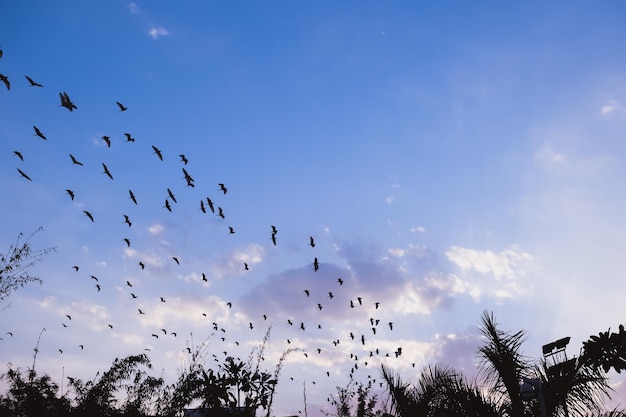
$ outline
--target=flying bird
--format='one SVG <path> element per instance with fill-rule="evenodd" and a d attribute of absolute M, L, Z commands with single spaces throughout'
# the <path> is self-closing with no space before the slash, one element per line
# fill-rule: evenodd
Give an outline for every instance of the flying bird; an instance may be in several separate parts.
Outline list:
<path fill-rule="evenodd" d="M 161 152 L 158 148 L 153 145 L 152 146 L 152 147 L 154 151 L 153 153 L 155 153 L 161 161 L 163 161 L 163 157 Z"/>
<path fill-rule="evenodd" d="M 124 214 L 123 217 L 124 215 L 124 222 L 128 224 L 129 227 L 133 226 L 132 225 L 132 223 L 127 215 Z"/>
<path fill-rule="evenodd" d="M 113 178 L 106 164 L 102 163 L 102 164 L 104 171 L 103 173 L 107 175 L 112 181 L 113 179 Z"/>
<path fill-rule="evenodd" d="M 8 76 L 6 76 L 2 74 L 0 74 L 0 81 L 2 81 L 5 85 L 8 91 L 9 89 L 10 91 L 10 83 L 8 79 Z"/>
<path fill-rule="evenodd" d="M 21 170 L 18 167 L 17 169 L 21 176 L 22 177 L 30 181 L 32 181 L 32 179 L 26 174 Z"/>
<path fill-rule="evenodd" d="M 127 245 L 127 247 L 130 247 L 131 244 L 130 239 L 126 238 L 123 239 Z"/>
<path fill-rule="evenodd" d="M 245 270 L 249 270 L 249 265 L 248 264 L 244 262 L 244 268 Z"/>
<path fill-rule="evenodd" d="M 220 189 L 223 193 L 224 194 L 226 194 L 228 190 L 227 189 L 223 183 L 219 183 Z"/>
<path fill-rule="evenodd" d="M 66 317 L 70 320 L 72 320 L 71 316 L 67 314 L 66 313 Z"/>
<path fill-rule="evenodd" d="M 343 286 L 343 282 L 344 282 L 342 278 L 338 278 L 337 281 L 341 287 L 342 284 Z"/>
<path fill-rule="evenodd" d="M 131 297 L 134 299 L 138 298 L 137 295 L 133 294 L 135 293 L 130 293 Z"/>
<path fill-rule="evenodd" d="M 178 258 L 174 256 L 172 256 L 172 258 L 179 266 L 180 264 L 180 263 Z"/>
<path fill-rule="evenodd" d="M 126 137 L 126 142 L 135 142 L 135 138 L 132 137 L 130 133 L 124 133 L 124 134 Z"/>
<path fill-rule="evenodd" d="M 218 206 L 218 216 L 222 218 L 223 219 L 226 217 L 224 216 L 222 208 Z"/>
<path fill-rule="evenodd" d="M 39 87 L 43 87 L 43 85 L 34 81 L 33 79 L 26 75 L 25 76 L 25 77 L 29 83 L 31 85 L 29 85 L 30 87 L 34 86 Z"/>
<path fill-rule="evenodd" d="M 132 287 L 132 283 L 131 285 L 130 281 L 127 280 L 126 282 L 127 286 Z"/>
<path fill-rule="evenodd" d="M 315 257 L 314 260 L 313 265 L 314 267 L 314 271 L 318 271 L 319 267 L 319 265 L 317 257 Z"/>
<path fill-rule="evenodd" d="M 145 269 L 145 265 L 144 263 L 140 261 L 139 263 L 138 261 L 138 264 L 141 268 L 143 270 Z"/>
<path fill-rule="evenodd" d="M 215 210 L 214 205 L 212 201 L 209 197 L 206 198 L 208 206 L 212 213 L 215 213 Z"/>
<path fill-rule="evenodd" d="M 94 218 L 92 214 L 89 211 L 83 210 L 84 214 L 93 222 L 94 222 Z"/>
<path fill-rule="evenodd" d="M 13 153 L 22 161 L 24 161 L 23 155 L 18 151 L 14 151 Z"/>
<path fill-rule="evenodd" d="M 177 203 L 177 201 L 172 191 L 168 188 L 167 187 L 167 191 L 170 198 L 174 203 Z"/>
<path fill-rule="evenodd" d="M 79 162 L 72 154 L 69 154 L 70 157 L 73 164 L 77 165 L 84 166 L 83 163 Z"/>
<path fill-rule="evenodd" d="M 204 204 L 204 200 L 201 199 L 200 202 L 200 210 L 204 213 L 206 213 L 206 209 Z"/>
<path fill-rule="evenodd" d="M 40 131 L 40 129 L 35 126 L 33 126 L 35 133 L 35 135 L 43 139 L 43 140 L 47 140 L 46 136 Z"/>
<path fill-rule="evenodd" d="M 121 112 L 128 110 L 126 109 L 128 108 L 123 105 L 123 104 L 118 101 L 116 101 L 116 103 L 120 109 Z"/>
<path fill-rule="evenodd" d="M 67 108 L 70 112 L 77 108 L 77 107 L 70 99 L 66 92 L 62 92 L 64 93 L 59 93 L 59 94 L 61 101 L 61 106 Z"/>
<path fill-rule="evenodd" d="M 229 234 L 234 234 L 235 232 L 233 227 L 229 226 L 228 229 L 229 227 Z"/>
<path fill-rule="evenodd" d="M 314 239 L 311 235 L 310 237 L 310 241 L 309 244 L 311 247 L 315 247 L 315 244 Z"/>
<path fill-rule="evenodd" d="M 106 142 L 108 148 L 112 147 L 111 146 L 111 144 L 110 137 L 105 135 L 105 136 L 100 137 L 105 141 L 105 144 Z"/>
<path fill-rule="evenodd" d="M 71 268 L 75 269 L 76 273 L 77 272 L 79 271 L 79 267 L 75 265 Z"/>
<path fill-rule="evenodd" d="M 188 160 L 184 154 L 180 154 L 179 157 L 181 158 L 181 162 L 182 162 L 186 165 L 188 164 Z"/>
<path fill-rule="evenodd" d="M 137 205 L 137 201 L 133 192 L 129 188 L 129 197 L 133 202 L 136 206 Z"/>

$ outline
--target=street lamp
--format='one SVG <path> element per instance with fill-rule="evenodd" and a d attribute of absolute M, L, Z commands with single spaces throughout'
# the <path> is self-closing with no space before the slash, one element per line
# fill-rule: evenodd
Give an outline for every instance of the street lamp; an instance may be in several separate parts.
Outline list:
<path fill-rule="evenodd" d="M 539 402 L 539 406 L 541 414 L 541 417 L 548 417 L 547 414 L 543 393 L 541 379 L 537 378 L 530 379 L 525 377 L 520 387 L 520 396 L 523 401 L 529 401 L 535 398 L 537 398 Z"/>

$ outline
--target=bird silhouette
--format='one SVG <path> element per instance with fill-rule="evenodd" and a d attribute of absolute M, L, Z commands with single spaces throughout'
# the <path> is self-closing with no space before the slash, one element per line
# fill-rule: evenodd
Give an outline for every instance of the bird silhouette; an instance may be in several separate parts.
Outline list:
<path fill-rule="evenodd" d="M 308 298 L 310 295 L 310 291 L 307 289 L 305 289 L 304 292 Z"/>
<path fill-rule="evenodd" d="M 177 201 L 172 191 L 168 188 L 167 187 L 167 191 L 170 198 L 174 203 L 177 203 Z"/>
<path fill-rule="evenodd" d="M 228 225 L 229 230 L 229 234 L 234 234 L 235 232 L 233 227 L 229 226 Z"/>
<path fill-rule="evenodd" d="M 133 192 L 129 188 L 129 197 L 133 202 L 136 206 L 137 205 L 137 201 L 135 196 Z"/>
<path fill-rule="evenodd" d="M 25 77 L 29 83 L 31 85 L 29 85 L 30 87 L 34 86 L 39 87 L 43 87 L 43 85 L 34 81 L 33 79 L 26 75 L 25 76 Z"/>
<path fill-rule="evenodd" d="M 131 285 L 130 281 L 127 280 L 126 282 L 127 286 L 132 287 L 132 283 Z"/>
<path fill-rule="evenodd" d="M 271 238 L 273 245 L 276 246 L 277 244 L 276 234 L 274 233 L 272 233 Z"/>
<path fill-rule="evenodd" d="M 139 314 L 141 315 L 145 315 L 145 313 L 140 309 L 138 309 Z"/>
<path fill-rule="evenodd" d="M 249 270 L 249 266 L 248 264 L 244 262 L 244 270 Z"/>
<path fill-rule="evenodd" d="M 105 135 L 101 137 L 106 144 L 109 149 L 111 146 L 111 144 L 110 137 Z"/>
<path fill-rule="evenodd" d="M 128 110 L 126 109 L 128 108 L 123 105 L 123 104 L 118 101 L 116 101 L 116 103 L 120 109 L 121 112 Z"/>
<path fill-rule="evenodd" d="M 14 151 L 13 153 L 22 161 L 24 161 L 23 155 L 18 151 Z"/>
<path fill-rule="evenodd" d="M 140 261 L 139 263 L 138 261 L 138 264 L 141 268 L 143 270 L 145 269 L 145 265 L 144 263 Z"/>
<path fill-rule="evenodd" d="M 21 170 L 18 167 L 17 169 L 21 176 L 22 177 L 30 181 L 32 181 L 32 179 L 26 174 Z"/>
<path fill-rule="evenodd" d="M 166 300 L 162 297 L 160 297 L 160 301 L 162 302 L 166 302 Z"/>
<path fill-rule="evenodd" d="M 131 241 L 130 243 L 130 239 L 126 238 L 123 239 L 124 241 L 127 245 L 127 247 L 130 247 Z"/>
<path fill-rule="evenodd" d="M 129 227 L 133 226 L 132 225 L 132 223 L 127 215 L 124 214 L 123 217 L 124 215 L 124 222 L 128 224 Z"/>
<path fill-rule="evenodd" d="M 172 212 L 172 210 L 168 199 L 166 197 L 165 201 L 165 205 L 164 208 L 165 208 L 170 212 Z"/>
<path fill-rule="evenodd" d="M 174 256 L 172 256 L 172 259 L 177 263 L 175 264 L 180 265 L 180 262 L 178 258 Z"/>
<path fill-rule="evenodd" d="M 68 314 L 66 314 L 66 317 L 70 320 L 72 320 L 71 316 Z"/>
<path fill-rule="evenodd" d="M 315 242 L 313 237 L 311 235 L 310 238 L 309 244 L 311 247 L 315 247 Z"/>
<path fill-rule="evenodd" d="M 222 208 L 218 206 L 218 216 L 222 218 L 223 219 L 225 218 Z"/>
<path fill-rule="evenodd" d="M 82 349 L 80 350 L 84 350 L 84 345 L 80 344 L 79 347 Z"/>
<path fill-rule="evenodd" d="M 126 142 L 135 142 L 135 138 L 132 137 L 130 133 L 124 133 L 124 134 L 126 137 Z"/>
<path fill-rule="evenodd" d="M 342 286 L 344 282 L 342 278 L 338 278 L 337 281 L 338 282 L 340 286 Z"/>
<path fill-rule="evenodd" d="M 43 139 L 43 140 L 47 140 L 46 136 L 44 135 L 43 134 L 37 126 L 33 126 L 35 133 L 35 135 Z"/>
<path fill-rule="evenodd" d="M 79 267 L 75 265 L 71 268 L 75 269 L 76 273 L 77 272 L 79 271 Z"/>
<path fill-rule="evenodd" d="M 83 163 L 79 162 L 72 154 L 69 154 L 70 157 L 73 164 L 77 165 L 84 166 Z"/>
<path fill-rule="evenodd" d="M 314 267 L 314 271 L 318 271 L 319 267 L 319 265 L 317 257 L 315 257 L 314 260 L 313 265 Z"/>
<path fill-rule="evenodd" d="M 63 92 L 64 93 L 59 93 L 59 94 L 61 101 L 61 106 L 66 108 L 71 112 L 75 109 L 77 109 L 77 107 L 70 99 L 67 93 Z"/>
<path fill-rule="evenodd" d="M 157 146 L 152 145 L 152 147 L 154 151 L 153 153 L 155 153 L 162 162 L 163 160 L 162 152 L 156 147 Z"/>
<path fill-rule="evenodd" d="M 2 74 L 0 74 L 0 81 L 2 81 L 5 85 L 8 91 L 9 89 L 10 91 L 10 83 L 8 79 L 8 76 L 6 76 Z"/>
<path fill-rule="evenodd" d="M 188 164 L 188 160 L 184 154 L 180 154 L 179 157 L 181 158 L 181 162 L 182 162 L 186 165 Z"/>
<path fill-rule="evenodd" d="M 200 202 L 200 210 L 204 213 L 206 213 L 206 209 L 204 204 L 204 200 L 201 199 Z"/>
<path fill-rule="evenodd" d="M 84 214 L 93 222 L 94 222 L 94 218 L 92 214 L 89 211 L 83 210 Z"/>
<path fill-rule="evenodd" d="M 215 213 L 215 210 L 214 205 L 212 201 L 208 196 L 206 199 L 207 200 L 207 204 L 212 213 Z"/>
<path fill-rule="evenodd" d="M 219 183 L 220 189 L 223 193 L 224 194 L 226 194 L 228 190 L 227 189 L 223 183 Z"/>
<path fill-rule="evenodd" d="M 107 175 L 112 181 L 113 179 L 113 177 L 108 168 L 106 165 L 107 164 L 102 163 L 103 169 L 104 169 L 103 173 Z"/>

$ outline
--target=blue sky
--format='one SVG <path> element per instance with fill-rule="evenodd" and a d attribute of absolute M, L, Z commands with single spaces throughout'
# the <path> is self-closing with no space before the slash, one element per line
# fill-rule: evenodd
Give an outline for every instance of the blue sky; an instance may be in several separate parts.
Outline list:
<path fill-rule="evenodd" d="M 442 361 L 472 374 L 479 340 L 476 327 L 483 310 L 493 311 L 504 329 L 529 331 L 525 354 L 539 358 L 541 345 L 570 335 L 572 356 L 590 335 L 623 323 L 625 194 L 626 61 L 623 52 L 626 7 L 619 2 L 479 3 L 374 1 L 360 2 L 147 2 L 105 1 L 91 2 L 12 2 L 0 16 L 0 72 L 10 78 L 10 91 L 0 84 L 0 177 L 5 195 L 1 220 L 3 253 L 21 231 L 26 235 L 43 225 L 31 244 L 58 249 L 34 270 L 44 281 L 17 291 L 0 317 L 1 342 L 1 362 L 26 367 L 32 363 L 32 350 L 43 327 L 37 366 L 60 381 L 62 374 L 90 379 L 118 357 L 150 350 L 156 373 L 175 379 L 192 334 L 196 345 L 208 338 L 210 353 L 246 356 L 272 325 L 268 370 L 287 347 L 304 348 L 287 359 L 275 404 L 277 415 L 302 412 L 302 383 L 307 382 L 308 415 L 316 415 L 336 386 L 345 386 L 356 353 L 360 366 L 355 379 L 379 378 L 379 363 L 387 363 L 410 380 L 424 364 Z M 224 219 L 199 206 L 208 197 L 225 212 Z M 60 107 L 59 92 L 66 92 L 79 109 L 72 112 Z M 615 378 L 616 400 L 626 402 L 626 387 Z M 177 198 L 170 213 L 164 208 L 168 187 Z M 226 330 L 225 342 L 213 333 L 213 321 Z M 194 178 L 195 187 L 186 187 L 182 167 Z M 374 348 L 392 355 L 365 359 Z M 29 88 L 25 74 L 45 86 Z M 46 142 L 34 135 L 33 124 L 47 136 Z M 271 242 L 271 225 L 278 229 L 276 247 Z M 374 335 L 369 318 L 381 320 Z M 152 145 L 163 151 L 163 162 L 153 153 Z M 396 360 L 392 352 L 401 345 L 404 353 Z M 124 133 L 131 133 L 136 142 L 125 142 Z M 129 199 L 129 188 L 137 197 L 137 206 Z M 72 165 L 70 153 L 85 165 Z M 64 190 L 72 189 L 77 197 L 72 201 Z M 115 179 L 103 174 L 104 162 Z M 21 179 L 17 167 L 33 179 Z M 120 113 L 116 100 L 129 109 Z M 100 137 L 111 137 L 110 149 Z M 82 212 L 92 212 L 93 224 Z"/>

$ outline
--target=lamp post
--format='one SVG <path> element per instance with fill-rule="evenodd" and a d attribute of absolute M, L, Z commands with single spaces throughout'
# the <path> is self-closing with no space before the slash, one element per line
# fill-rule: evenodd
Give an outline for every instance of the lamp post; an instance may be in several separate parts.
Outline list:
<path fill-rule="evenodd" d="M 530 379 L 525 377 L 520 387 L 520 396 L 523 401 L 529 401 L 535 398 L 538 398 L 541 415 L 541 417 L 548 417 L 547 414 L 543 393 L 541 379 L 537 378 Z"/>

